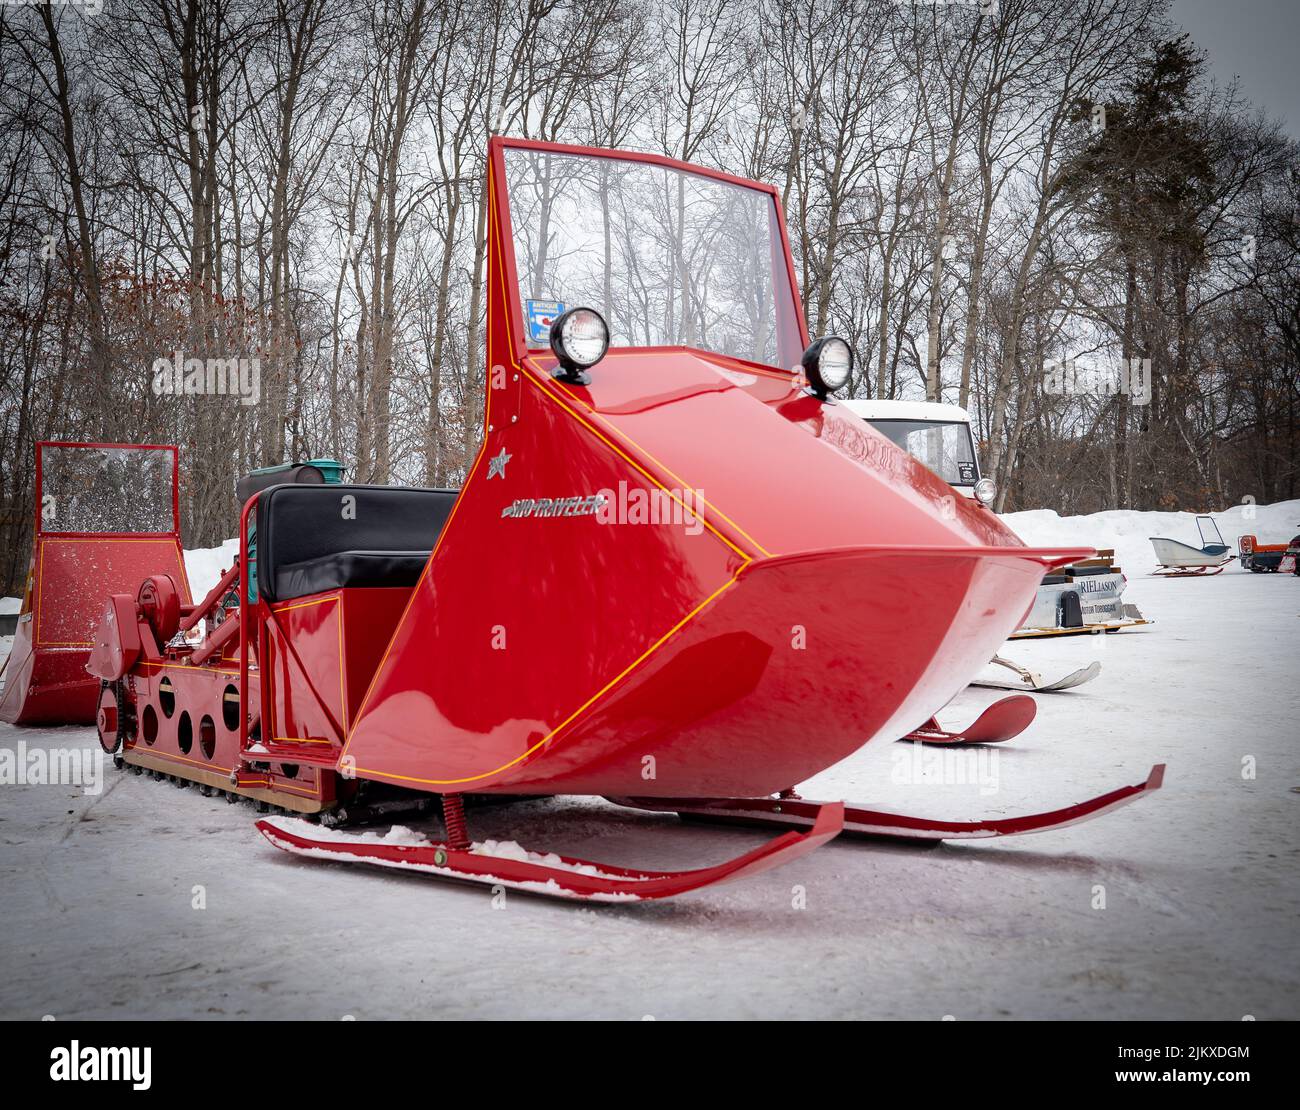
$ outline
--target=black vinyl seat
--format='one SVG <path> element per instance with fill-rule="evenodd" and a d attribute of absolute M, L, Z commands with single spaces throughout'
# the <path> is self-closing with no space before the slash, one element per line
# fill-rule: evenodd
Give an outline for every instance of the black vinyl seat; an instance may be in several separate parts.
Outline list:
<path fill-rule="evenodd" d="M 331 484 L 279 484 L 260 492 L 256 511 L 257 555 L 256 575 L 258 592 L 269 601 L 283 601 L 342 587 L 414 587 L 458 496 L 458 490 Z"/>
<path fill-rule="evenodd" d="M 414 587 L 431 554 L 430 550 L 418 551 L 345 551 L 279 567 L 275 576 L 276 597 L 295 598 L 340 588 L 397 587 Z"/>

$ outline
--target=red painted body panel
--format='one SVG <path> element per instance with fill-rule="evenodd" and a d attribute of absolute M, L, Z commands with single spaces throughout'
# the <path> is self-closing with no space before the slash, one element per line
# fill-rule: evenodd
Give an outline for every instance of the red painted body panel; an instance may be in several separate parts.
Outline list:
<path fill-rule="evenodd" d="M 651 659 L 566 732 L 551 756 L 519 769 L 512 789 L 531 794 L 559 781 L 564 792 L 616 794 L 615 782 L 646 796 L 758 796 L 790 787 L 848 756 L 874 737 L 901 737 L 947 702 L 990 655 L 1018 614 L 1005 604 L 1042 576 L 1026 561 L 871 556 L 842 564 L 832 576 L 815 560 L 754 566 Z M 654 755 L 654 778 L 646 777 L 645 755 Z M 960 614 L 952 625 L 941 623 L 956 611 Z"/>
<path fill-rule="evenodd" d="M 111 682 L 122 678 L 129 672 L 141 656 L 143 645 L 135 600 L 131 595 L 120 593 L 109 595 L 85 669 L 93 676 Z"/>
<path fill-rule="evenodd" d="M 640 486 L 646 480 L 629 461 L 590 436 L 564 412 L 530 386 L 507 444 L 519 467 L 508 463 L 504 478 L 488 479 L 486 464 L 477 467 L 459 501 L 376 680 L 348 750 L 360 775 L 427 787 L 441 780 L 474 779 L 474 791 L 492 784 L 481 776 L 539 746 L 563 722 L 731 581 L 746 556 L 707 529 L 691 536 L 682 528 L 603 524 L 594 516 L 503 518 L 500 513 L 517 499 L 585 497 L 630 481 Z"/>
<path fill-rule="evenodd" d="M 794 377 L 683 349 L 611 354 L 593 374 L 591 386 L 571 386 L 549 379 L 555 358 L 528 358 L 531 376 L 602 433 L 650 462 L 667 485 L 696 491 L 713 511 L 755 554 L 766 555 L 871 543 L 1020 545 L 1021 541 L 991 513 L 966 498 L 956 497 L 946 482 L 850 412 L 812 397 Z"/>
<path fill-rule="evenodd" d="M 268 636 L 269 651 L 258 670 L 269 682 L 275 743 L 333 744 L 337 755 L 348 727 L 410 595 L 408 588 L 338 590 L 273 606 L 278 628 Z"/>
<path fill-rule="evenodd" d="M 93 724 L 99 700 L 99 679 L 86 673 L 94 632 L 103 615 L 106 598 L 115 593 L 135 593 L 143 577 L 166 573 L 174 579 L 184 605 L 190 600 L 178 528 L 178 477 L 176 448 L 170 446 L 43 442 L 36 444 L 36 514 L 31 575 L 0 698 L 0 719 L 19 724 Z M 44 448 L 64 450 L 170 452 L 172 530 L 164 533 L 133 534 L 128 532 L 61 532 L 47 527 L 41 511 L 46 494 L 42 462 Z"/>
<path fill-rule="evenodd" d="M 949 486 L 860 421 L 811 396 L 794 374 L 684 348 L 611 351 L 580 387 L 551 378 L 552 358 L 527 354 L 501 180 L 502 140 L 493 140 L 489 238 L 488 405 L 485 443 L 348 737 L 345 753 L 359 776 L 435 791 L 625 794 L 763 794 L 800 782 L 878 736 L 896 737 L 925 721 L 988 660 L 1028 607 L 1050 555 L 1028 549 L 990 513 L 953 495 Z M 664 504 L 698 506 L 701 522 L 608 522 L 589 516 L 509 516 L 515 503 L 586 497 L 603 492 L 611 498 L 663 491 Z M 506 459 L 496 473 L 486 459 Z"/>

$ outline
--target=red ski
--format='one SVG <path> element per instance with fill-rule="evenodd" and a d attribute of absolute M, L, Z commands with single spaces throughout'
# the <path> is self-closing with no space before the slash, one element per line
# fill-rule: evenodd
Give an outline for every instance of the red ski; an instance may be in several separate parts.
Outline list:
<path fill-rule="evenodd" d="M 455 849 L 442 842 L 425 840 L 410 830 L 397 826 L 386 835 L 331 831 L 297 818 L 268 818 L 257 821 L 257 827 L 272 844 L 291 853 L 321 859 L 358 862 L 492 885 L 501 885 L 553 897 L 606 902 L 639 901 L 666 898 L 774 868 L 805 855 L 836 836 L 844 826 L 844 803 L 834 802 L 820 806 L 804 803 L 807 832 L 789 831 L 736 858 L 709 868 L 672 872 L 636 870 L 556 855 L 531 852 L 511 842 L 484 841 L 465 849 Z"/>
<path fill-rule="evenodd" d="M 967 728 L 956 732 L 944 730 L 933 716 L 925 725 L 900 739 L 931 744 L 985 744 L 1005 741 L 1022 733 L 1034 719 L 1037 707 L 1033 698 L 1024 693 L 1001 699 L 991 705 Z"/>
<path fill-rule="evenodd" d="M 1180 577 L 1204 577 L 1220 574 L 1224 569 L 1224 563 L 1214 566 L 1178 567 L 1168 568 L 1162 567 L 1152 572 L 1151 577 L 1173 578 Z"/>
<path fill-rule="evenodd" d="M 844 832 L 866 836 L 926 841 L 987 838 L 1055 830 L 1095 818 L 1160 789 L 1166 765 L 1155 765 L 1144 782 L 1123 787 L 1080 803 L 1044 813 L 969 822 L 957 822 L 915 817 L 851 805 L 845 806 Z M 770 827 L 807 828 L 826 803 L 783 797 L 748 799 L 610 799 L 624 805 L 645 810 L 677 812 L 681 817 L 712 822 Z"/>

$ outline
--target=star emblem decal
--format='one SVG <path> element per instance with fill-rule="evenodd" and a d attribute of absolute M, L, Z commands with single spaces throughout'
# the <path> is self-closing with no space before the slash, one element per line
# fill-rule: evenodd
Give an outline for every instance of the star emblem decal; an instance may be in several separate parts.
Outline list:
<path fill-rule="evenodd" d="M 503 447 L 499 454 L 489 459 L 488 475 L 487 476 L 488 480 L 499 475 L 504 481 L 506 464 L 511 460 L 512 456 L 508 454 Z"/>

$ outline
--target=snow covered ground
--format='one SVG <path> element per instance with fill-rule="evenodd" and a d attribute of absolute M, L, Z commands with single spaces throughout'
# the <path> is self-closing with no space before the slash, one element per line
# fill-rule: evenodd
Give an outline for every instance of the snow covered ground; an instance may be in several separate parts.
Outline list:
<path fill-rule="evenodd" d="M 201 599 L 220 579 L 223 572 L 231 567 L 238 557 L 239 543 L 237 538 L 233 538 L 214 548 L 187 550 L 185 554 L 186 573 L 190 582 L 192 593 L 196 601 Z"/>
<path fill-rule="evenodd" d="M 821 775 L 803 790 L 810 797 L 845 797 L 926 815 L 960 817 L 1044 810 L 1143 779 L 1154 762 L 1169 764 L 1162 792 L 1093 822 L 1036 837 L 918 849 L 839 840 L 784 868 L 661 904 L 589 908 L 512 894 L 501 905 L 485 890 L 385 872 L 298 860 L 279 852 L 254 833 L 250 809 L 107 769 L 103 793 L 85 796 L 77 787 L 0 785 L 0 1018 L 191 1018 L 645 1017 L 1136 1018 L 1300 1018 L 1300 579 L 1228 569 L 1213 579 L 1152 579 L 1151 534 L 1195 540 L 1191 515 L 1112 513 L 1064 520 L 1042 510 L 1009 518 L 1027 542 L 1114 547 L 1130 581 L 1126 597 L 1157 623 L 1117 635 L 1011 643 L 1004 653 L 1047 674 L 1101 659 L 1101 677 L 1070 693 L 1040 696 L 1038 718 L 1027 733 L 969 765 L 968 786 L 910 776 L 909 747 L 880 743 Z M 476 834 L 628 865 L 675 868 L 708 865 L 762 841 L 760 831 L 694 828 L 580 799 L 493 809 L 475 818 Z M 1247 530 L 1272 543 L 1300 533 L 1300 501 L 1219 516 L 1228 543 Z M 20 730 L 0 725 L 0 746 L 95 747 L 92 729 Z M 1000 693 L 970 687 L 940 717 L 963 725 Z M 190 555 L 195 592 L 200 595 L 230 558 L 220 551 Z"/>

